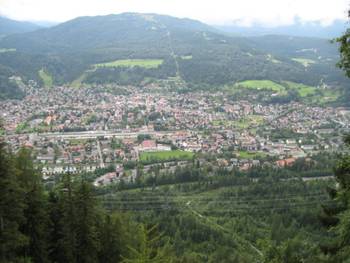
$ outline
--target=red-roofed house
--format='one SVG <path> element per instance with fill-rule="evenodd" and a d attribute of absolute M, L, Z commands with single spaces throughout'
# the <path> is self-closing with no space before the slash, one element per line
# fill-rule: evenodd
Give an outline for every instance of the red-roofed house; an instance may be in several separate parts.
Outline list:
<path fill-rule="evenodd" d="M 280 167 L 282 167 L 291 166 L 296 160 L 296 158 L 289 158 L 285 159 L 276 161 L 276 165 Z"/>
<path fill-rule="evenodd" d="M 141 151 L 157 151 L 157 145 L 155 141 L 153 140 L 146 140 L 144 141 L 140 144 L 139 149 Z"/>

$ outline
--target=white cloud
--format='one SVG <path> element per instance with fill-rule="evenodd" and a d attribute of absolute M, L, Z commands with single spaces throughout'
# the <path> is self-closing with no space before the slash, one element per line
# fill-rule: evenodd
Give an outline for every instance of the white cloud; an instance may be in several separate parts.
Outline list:
<path fill-rule="evenodd" d="M 255 23 L 271 26 L 278 25 L 286 25 L 294 23 L 296 16 L 303 21 L 319 21 L 324 24 L 328 24 L 337 19 L 345 19 L 349 4 L 349 0 L 214 0 L 115 0 L 0 0 L 0 13 L 15 19 L 28 20 L 65 21 L 78 16 L 91 15 L 102 15 L 114 13 L 129 12 L 148 12 L 166 14 L 182 17 L 188 17 L 200 20 L 212 24 L 229 24 L 237 21 L 241 24 L 248 25 Z"/>

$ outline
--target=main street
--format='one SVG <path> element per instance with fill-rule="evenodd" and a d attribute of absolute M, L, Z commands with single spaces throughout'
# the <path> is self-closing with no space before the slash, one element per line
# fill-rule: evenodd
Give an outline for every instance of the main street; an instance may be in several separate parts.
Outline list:
<path fill-rule="evenodd" d="M 65 132 L 45 133 L 41 133 L 37 134 L 37 136 L 42 137 L 60 139 L 94 139 L 99 137 L 112 138 L 118 138 L 122 139 L 127 138 L 136 138 L 140 135 L 147 134 L 154 136 L 168 136 L 172 135 L 177 132 L 183 132 L 179 130 L 180 131 L 140 131 L 136 132 L 116 131 L 93 131 L 71 132 Z"/>
<path fill-rule="evenodd" d="M 70 132 L 59 132 L 37 133 L 22 134 L 24 135 L 29 135 L 29 136 L 33 135 L 41 137 L 56 139 L 95 139 L 99 137 L 112 138 L 122 139 L 131 138 L 137 138 L 137 136 L 144 134 L 148 134 L 154 136 L 169 136 L 174 134 L 178 132 L 184 132 L 181 130 L 174 131 L 139 131 L 135 132 L 121 131 L 92 131 Z M 6 137 L 17 136 L 21 136 L 21 134 L 14 135 L 9 135 Z"/>

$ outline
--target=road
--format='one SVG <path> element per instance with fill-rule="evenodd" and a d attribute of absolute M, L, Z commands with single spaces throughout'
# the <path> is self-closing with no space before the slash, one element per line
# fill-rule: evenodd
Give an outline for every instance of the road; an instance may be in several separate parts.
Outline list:
<path fill-rule="evenodd" d="M 102 154 L 99 140 L 97 140 L 97 149 L 99 154 L 100 160 L 100 166 L 101 168 L 105 168 L 105 164 L 104 163 Z"/>
<path fill-rule="evenodd" d="M 161 136 L 172 135 L 176 132 L 182 132 L 180 131 L 148 131 L 132 132 L 100 131 L 85 131 L 81 132 L 62 132 L 48 133 L 44 133 L 36 134 L 40 137 L 52 138 L 61 139 L 94 139 L 98 137 L 104 137 L 111 138 L 113 137 L 121 139 L 128 138 L 137 138 L 137 136 L 143 134 L 147 134 L 157 136 Z"/>

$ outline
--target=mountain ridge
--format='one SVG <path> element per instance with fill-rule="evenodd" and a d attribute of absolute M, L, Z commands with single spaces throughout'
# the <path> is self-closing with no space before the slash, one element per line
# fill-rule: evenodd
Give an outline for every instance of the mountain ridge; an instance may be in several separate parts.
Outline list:
<path fill-rule="evenodd" d="M 220 86 L 251 79 L 268 79 L 276 81 L 282 81 L 287 80 L 316 86 L 323 80 L 331 79 L 334 85 L 339 85 L 340 73 L 334 66 L 337 49 L 323 40 L 298 38 L 293 41 L 285 37 L 259 37 L 253 38 L 229 36 L 210 26 L 196 20 L 153 14 L 123 13 L 96 17 L 92 16 L 80 17 L 55 26 L 17 35 L 8 36 L 0 40 L 0 48 L 17 51 L 0 53 L 0 63 L 22 76 L 40 81 L 39 72 L 42 68 L 54 78 L 54 83 L 60 85 L 70 83 L 85 74 L 87 81 L 98 84 L 113 82 L 118 84 L 141 85 L 144 79 L 166 79 L 174 77 L 179 77 L 191 87 L 204 88 Z M 124 59 L 160 59 L 164 62 L 158 67 L 149 69 L 140 67 L 101 67 L 91 70 L 95 65 Z M 312 57 L 297 53 L 295 49 L 316 47 L 324 45 L 317 55 Z M 315 62 L 305 67 L 300 59 L 311 59 Z"/>
<path fill-rule="evenodd" d="M 13 20 L 3 16 L 0 16 L 0 36 L 4 36 L 14 34 L 24 33 L 34 31 L 41 28 L 41 27 L 33 23 Z"/>

